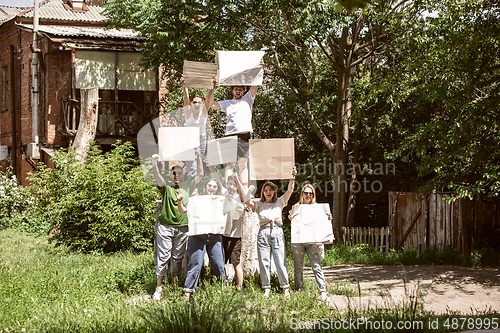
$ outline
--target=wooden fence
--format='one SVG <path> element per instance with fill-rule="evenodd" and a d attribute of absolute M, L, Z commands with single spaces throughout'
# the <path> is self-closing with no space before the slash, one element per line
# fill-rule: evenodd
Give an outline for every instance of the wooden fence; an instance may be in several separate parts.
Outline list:
<path fill-rule="evenodd" d="M 352 246 L 358 244 L 366 244 L 370 245 L 376 249 L 387 254 L 389 250 L 390 246 L 390 239 L 391 233 L 389 227 L 376 228 L 358 227 L 342 227 L 342 240 L 343 244 Z"/>
<path fill-rule="evenodd" d="M 415 248 L 421 252 L 430 247 L 434 247 L 441 251 L 447 246 L 453 247 L 459 253 L 467 256 L 471 254 L 471 251 L 481 246 L 481 235 L 486 228 L 494 227 L 500 213 L 497 209 L 495 203 L 482 200 L 476 200 L 460 199 L 452 201 L 453 193 L 435 193 L 427 195 L 419 193 L 389 192 L 389 226 L 393 232 L 391 240 L 391 248 Z"/>

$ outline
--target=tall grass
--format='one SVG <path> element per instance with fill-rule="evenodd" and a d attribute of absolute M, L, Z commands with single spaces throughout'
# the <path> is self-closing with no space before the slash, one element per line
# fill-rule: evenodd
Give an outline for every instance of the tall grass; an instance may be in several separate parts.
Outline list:
<path fill-rule="evenodd" d="M 341 282 L 328 283 L 327 292 L 346 295 L 351 305 L 344 309 L 318 302 L 315 280 L 305 280 L 305 292 L 292 292 L 290 301 L 284 299 L 276 278 L 272 279 L 272 294 L 268 299 L 263 299 L 258 276 L 246 276 L 243 290 L 239 292 L 231 284 L 222 284 L 208 275 L 202 277 L 201 282 L 189 303 L 183 301 L 182 282 L 164 284 L 163 299 L 157 303 L 148 299 L 155 287 L 155 273 L 152 252 L 140 253 L 93 254 L 72 252 L 65 246 L 56 247 L 48 243 L 46 237 L 29 235 L 12 229 L 0 230 L 0 332 L 225 332 L 329 332 L 325 323 L 371 320 L 383 320 L 395 324 L 388 332 L 397 332 L 396 323 L 401 320 L 414 320 L 427 321 L 438 317 L 425 312 L 419 304 L 418 291 L 409 290 L 407 301 L 402 304 L 394 304 L 384 309 L 364 309 L 355 306 L 362 292 L 360 288 L 347 294 Z M 485 312 L 477 315 L 490 318 L 499 314 L 493 312 Z M 448 331 L 441 325 L 435 332 Z M 362 328 L 355 331 L 375 331 Z M 336 331 L 354 331 L 348 328 Z M 426 328 L 419 331 L 432 331 Z M 459 315 L 451 314 L 447 317 Z"/>
<path fill-rule="evenodd" d="M 438 251 L 436 248 L 432 247 L 421 253 L 414 249 L 397 250 L 391 249 L 386 256 L 381 252 L 366 244 L 360 244 L 353 246 L 341 245 L 331 246 L 325 250 L 325 257 L 322 261 L 323 265 L 328 266 L 348 263 L 353 264 L 391 265 L 449 265 L 477 266 L 481 264 L 481 260 L 472 261 L 461 256 L 451 247 L 447 247 L 442 251 Z"/>

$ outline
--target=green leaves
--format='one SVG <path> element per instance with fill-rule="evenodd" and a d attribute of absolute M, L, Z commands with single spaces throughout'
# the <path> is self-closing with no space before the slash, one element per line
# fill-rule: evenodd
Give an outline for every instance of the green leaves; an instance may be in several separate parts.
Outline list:
<path fill-rule="evenodd" d="M 57 151 L 53 159 L 55 166 L 54 170 L 42 167 L 39 172 L 31 175 L 32 191 L 40 197 L 39 213 L 51 221 L 53 240 L 79 250 L 111 252 L 128 249 L 137 250 L 145 250 L 149 248 L 154 235 L 155 202 L 159 197 L 159 191 L 144 181 L 141 167 L 137 165 L 137 160 L 133 158 L 134 150 L 130 142 L 114 144 L 114 149 L 104 155 L 96 145 L 92 145 L 84 163 L 78 163 L 73 152 Z"/>

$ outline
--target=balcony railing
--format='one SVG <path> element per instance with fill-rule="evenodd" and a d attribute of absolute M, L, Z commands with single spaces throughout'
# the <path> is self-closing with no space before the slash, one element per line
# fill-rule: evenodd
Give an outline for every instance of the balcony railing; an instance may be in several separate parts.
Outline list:
<path fill-rule="evenodd" d="M 98 122 L 96 135 L 119 136 L 135 136 L 140 129 L 150 120 L 155 116 L 157 107 L 156 101 L 147 103 L 141 102 L 115 101 L 99 101 Z M 80 101 L 73 99 L 63 99 L 64 127 L 64 132 L 70 134 L 76 134 L 78 127 L 80 116 Z"/>

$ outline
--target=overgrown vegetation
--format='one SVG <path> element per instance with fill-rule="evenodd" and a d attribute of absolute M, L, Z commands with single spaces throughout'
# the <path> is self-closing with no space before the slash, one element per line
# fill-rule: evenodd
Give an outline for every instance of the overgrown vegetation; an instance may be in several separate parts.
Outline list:
<path fill-rule="evenodd" d="M 50 239 L 78 250 L 111 252 L 122 250 L 145 250 L 151 248 L 154 235 L 155 202 L 159 197 L 158 190 L 144 181 L 142 170 L 135 158 L 132 143 L 116 143 L 113 150 L 103 154 L 96 144 L 91 146 L 84 163 L 78 162 L 73 151 L 57 150 L 53 158 L 54 168 L 48 168 L 43 165 L 39 166 L 39 172 L 31 174 L 29 179 L 32 183 L 30 190 L 37 196 L 36 214 L 45 220 L 50 221 L 51 233 Z"/>
<path fill-rule="evenodd" d="M 44 232 L 48 230 L 48 223 L 40 216 L 35 214 L 37 202 L 36 197 L 31 193 L 29 188 L 20 185 L 17 179 L 13 174 L 10 167 L 5 173 L 0 170 L 0 229 L 8 227 L 15 228 L 31 232 Z"/>
<path fill-rule="evenodd" d="M 73 252 L 65 245 L 56 247 L 48 242 L 46 236 L 35 236 L 12 229 L 0 230 L 0 332 L 224 332 L 326 332 L 325 323 L 348 323 L 353 321 L 390 322 L 385 332 L 398 332 L 397 322 L 423 322 L 422 328 L 410 330 L 416 332 L 446 332 L 450 329 L 443 326 L 447 319 L 463 317 L 456 313 L 439 316 L 425 312 L 419 304 L 419 295 L 413 295 L 410 290 L 404 303 L 391 305 L 388 309 L 360 309 L 355 307 L 360 290 L 349 290 L 343 281 L 328 283 L 327 288 L 328 293 L 348 296 L 350 306 L 346 309 L 338 309 L 318 302 L 315 281 L 305 280 L 305 292 L 293 292 L 290 301 L 284 301 L 276 279 L 272 279 L 273 291 L 269 299 L 262 299 L 259 280 L 256 276 L 246 277 L 243 290 L 239 292 L 230 284 L 222 285 L 204 275 L 191 303 L 184 303 L 180 284 L 168 283 L 164 285 L 163 300 L 159 302 L 146 301 L 143 295 L 151 295 L 155 286 L 153 256 L 151 251 L 136 253 L 130 251 L 107 254 Z M 491 310 L 466 317 L 474 319 L 479 318 L 498 319 L 499 314 Z M 353 330 L 347 324 L 348 329 L 335 330 L 341 332 L 356 331 L 360 332 L 381 331 L 377 329 L 367 329 L 365 325 Z M 437 320 L 441 324 L 437 327 L 429 327 L 429 323 Z"/>
<path fill-rule="evenodd" d="M 459 254 L 451 247 L 446 247 L 442 252 L 433 247 L 427 248 L 422 254 L 413 248 L 397 250 L 391 249 L 387 255 L 366 244 L 360 244 L 353 246 L 341 245 L 327 247 L 322 264 L 326 266 L 342 264 L 361 264 L 384 265 L 448 265 L 471 266 L 494 266 L 499 262 L 500 254 L 489 248 L 484 248 L 473 252 L 470 258 L 465 258 Z"/>

